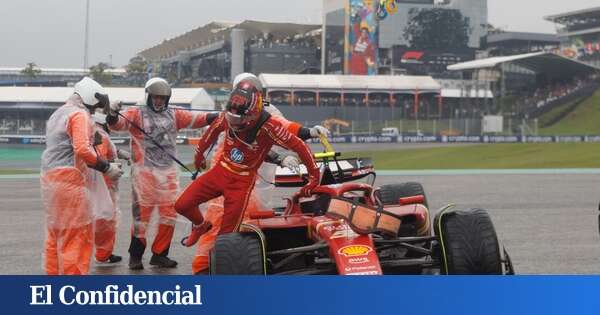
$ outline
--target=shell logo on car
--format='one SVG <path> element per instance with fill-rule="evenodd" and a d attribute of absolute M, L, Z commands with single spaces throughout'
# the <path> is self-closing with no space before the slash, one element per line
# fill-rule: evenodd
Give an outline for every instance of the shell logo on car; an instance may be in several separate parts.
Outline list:
<path fill-rule="evenodd" d="M 372 250 L 372 248 L 368 246 L 362 245 L 351 245 L 340 248 L 337 253 L 347 257 L 360 256 L 364 256 L 369 254 Z"/>

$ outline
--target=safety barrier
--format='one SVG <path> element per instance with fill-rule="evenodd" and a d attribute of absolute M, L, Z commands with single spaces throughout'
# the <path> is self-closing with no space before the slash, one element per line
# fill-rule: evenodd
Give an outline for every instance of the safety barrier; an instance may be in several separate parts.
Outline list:
<path fill-rule="evenodd" d="M 330 143 L 431 143 L 600 143 L 600 135 L 553 136 L 451 136 L 426 136 L 422 135 L 416 136 L 394 136 L 374 135 L 352 136 L 334 136 L 330 138 Z M 0 136 L 0 144 L 22 144 L 41 145 L 45 144 L 45 136 Z M 181 137 L 177 139 L 177 145 L 196 145 L 198 138 L 185 138 Z M 129 138 L 120 138 L 111 138 L 116 145 L 129 145 Z M 306 142 L 314 142 L 312 139 Z"/>

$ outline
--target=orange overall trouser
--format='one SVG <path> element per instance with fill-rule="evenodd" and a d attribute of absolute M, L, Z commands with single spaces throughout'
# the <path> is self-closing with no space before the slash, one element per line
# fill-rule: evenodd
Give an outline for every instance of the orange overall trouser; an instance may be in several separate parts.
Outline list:
<path fill-rule="evenodd" d="M 42 191 L 47 213 L 47 218 L 46 222 L 47 232 L 45 244 L 45 270 L 48 275 L 83 275 L 88 274 L 93 248 L 93 231 L 91 210 L 84 178 L 79 170 L 72 168 L 60 168 L 43 173 L 41 179 Z"/>
<path fill-rule="evenodd" d="M 113 217 L 109 219 L 99 219 L 95 220 L 94 239 L 96 248 L 95 257 L 97 261 L 103 262 L 108 260 L 113 253 L 116 237 L 117 215 L 117 203 L 118 201 L 116 188 L 109 186 L 109 190 L 111 198 L 115 211 Z"/>
<path fill-rule="evenodd" d="M 172 200 L 175 196 L 165 196 L 164 192 L 156 191 L 162 188 L 166 191 L 177 191 L 178 180 L 176 172 L 164 178 L 164 182 L 160 183 L 156 176 L 150 172 L 146 171 L 139 171 L 136 181 L 133 186 L 133 220 L 131 232 L 132 236 L 129 252 L 132 256 L 141 257 L 145 250 L 147 244 L 146 237 L 146 231 L 152 216 L 155 207 L 158 207 L 159 217 L 159 221 L 158 230 L 152 245 L 152 252 L 157 255 L 168 255 L 169 250 L 173 236 L 177 214 Z"/>

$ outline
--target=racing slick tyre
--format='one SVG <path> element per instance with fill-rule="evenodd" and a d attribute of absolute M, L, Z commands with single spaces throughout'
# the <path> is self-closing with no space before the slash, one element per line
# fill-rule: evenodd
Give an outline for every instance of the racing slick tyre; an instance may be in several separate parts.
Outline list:
<path fill-rule="evenodd" d="M 429 208 L 425 191 L 421 183 L 414 182 L 405 182 L 407 183 L 390 184 L 381 186 L 379 190 L 379 198 L 383 205 L 395 205 L 399 204 L 399 199 L 402 198 L 422 195 L 424 199 L 422 204 L 427 208 Z M 431 235 L 429 214 L 428 217 L 423 223 L 427 229 L 423 229 L 417 225 L 405 222 L 404 221 L 398 236 L 427 236 Z M 419 258 L 424 256 L 424 254 L 413 251 L 408 251 L 406 255 L 407 258 Z M 425 242 L 417 245 L 426 248 L 431 248 L 431 242 Z"/>
<path fill-rule="evenodd" d="M 441 266 L 441 274 L 498 275 L 503 273 L 501 250 L 492 221 L 486 210 L 480 209 L 473 209 L 466 211 L 457 211 L 445 209 L 436 215 L 434 222 L 435 233 L 439 240 L 439 254 Z"/>
<path fill-rule="evenodd" d="M 385 205 L 393 205 L 398 204 L 400 198 L 423 195 L 424 199 L 423 205 L 428 208 L 428 204 L 425 192 L 423 187 L 420 183 L 414 182 L 409 182 L 405 183 L 384 185 L 379 188 L 381 202 Z"/>
<path fill-rule="evenodd" d="M 265 258 L 262 244 L 258 235 L 254 233 L 230 233 L 228 234 L 220 235 L 217 239 L 214 247 L 209 256 L 209 273 L 215 275 L 265 275 Z"/>

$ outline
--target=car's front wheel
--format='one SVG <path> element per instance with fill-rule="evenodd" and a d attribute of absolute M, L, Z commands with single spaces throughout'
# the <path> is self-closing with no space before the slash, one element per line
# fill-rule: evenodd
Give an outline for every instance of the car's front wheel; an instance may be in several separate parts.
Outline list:
<path fill-rule="evenodd" d="M 209 261 L 210 259 L 210 274 L 217 275 L 264 275 L 266 266 L 265 257 L 263 250 L 263 246 L 259 237 L 256 233 L 231 233 L 222 235 L 217 238 L 214 248 L 210 253 Z"/>
<path fill-rule="evenodd" d="M 498 275 L 503 273 L 503 265 L 500 247 L 495 230 L 490 217 L 486 210 L 480 209 L 473 209 L 466 211 L 444 210 L 437 214 L 434 221 L 434 229 L 440 245 L 435 247 L 439 254 L 442 274 Z"/>

